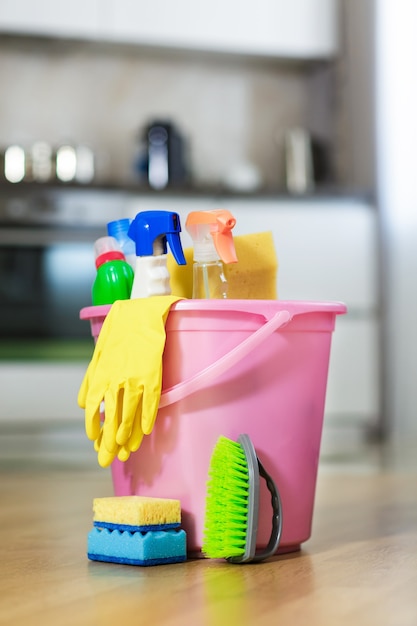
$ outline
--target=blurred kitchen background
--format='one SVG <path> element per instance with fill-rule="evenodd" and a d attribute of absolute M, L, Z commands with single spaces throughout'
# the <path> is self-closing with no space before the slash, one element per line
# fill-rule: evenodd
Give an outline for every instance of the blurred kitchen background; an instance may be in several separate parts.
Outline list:
<path fill-rule="evenodd" d="M 407 436 L 417 431 L 415 374 L 417 359 L 417 292 L 413 284 L 416 267 L 417 195 L 412 168 L 415 162 L 417 94 L 413 64 L 417 46 L 412 31 L 417 9 L 412 0 L 395 3 L 389 0 L 176 0 L 74 0 L 70 4 L 59 0 L 3 0 L 0 6 L 0 378 L 0 428 L 3 458 L 15 452 L 23 432 L 30 436 L 33 450 L 41 453 L 44 440 L 62 433 L 84 459 L 90 448 L 83 435 L 83 415 L 76 403 L 77 391 L 93 348 L 87 325 L 78 319 L 79 308 L 90 304 L 90 290 L 94 275 L 93 243 L 109 221 L 149 209 L 177 210 L 183 218 L 190 210 L 228 207 L 238 219 L 236 234 L 272 229 L 279 261 L 278 292 L 281 299 L 343 300 L 349 307 L 348 317 L 338 319 L 333 341 L 323 443 L 324 454 L 345 445 L 355 447 L 390 437 Z"/>

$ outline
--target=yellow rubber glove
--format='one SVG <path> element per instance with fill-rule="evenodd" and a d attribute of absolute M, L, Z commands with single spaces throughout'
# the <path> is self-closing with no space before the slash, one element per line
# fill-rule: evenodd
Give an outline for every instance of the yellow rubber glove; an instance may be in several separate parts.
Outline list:
<path fill-rule="evenodd" d="M 151 434 L 158 410 L 162 384 L 162 357 L 166 339 L 165 324 L 170 307 L 181 298 L 174 296 L 157 296 L 155 297 L 116 301 L 112 306 L 104 322 L 95 347 L 94 353 L 86 372 L 78 394 L 78 405 L 85 410 L 85 427 L 88 438 L 95 442 L 94 447 L 98 454 L 98 462 L 103 467 L 109 466 L 116 456 L 124 462 L 132 452 L 139 448 L 144 434 Z M 100 421 L 100 407 L 104 400 L 104 422 Z"/>

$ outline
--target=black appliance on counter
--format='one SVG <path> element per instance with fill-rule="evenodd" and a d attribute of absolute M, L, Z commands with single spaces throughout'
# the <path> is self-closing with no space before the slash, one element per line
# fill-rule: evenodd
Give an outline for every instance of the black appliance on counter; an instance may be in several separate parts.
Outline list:
<path fill-rule="evenodd" d="M 146 155 L 145 156 L 145 166 L 148 185 L 155 189 L 163 189 L 169 186 L 181 186 L 187 181 L 187 171 L 185 151 L 185 143 L 183 138 L 176 127 L 172 122 L 162 121 L 154 121 L 146 127 L 144 139 Z"/>

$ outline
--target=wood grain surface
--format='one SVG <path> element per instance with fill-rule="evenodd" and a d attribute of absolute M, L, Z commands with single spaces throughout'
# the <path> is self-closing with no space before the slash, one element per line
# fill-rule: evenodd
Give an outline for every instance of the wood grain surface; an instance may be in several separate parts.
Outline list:
<path fill-rule="evenodd" d="M 224 561 L 190 560 L 185 563 L 144 568 L 92 562 L 86 558 L 86 537 L 92 523 L 92 498 L 113 494 L 109 471 L 39 466 L 15 467 L 2 466 L 0 478 L 1 528 L 0 559 L 0 623 L 8 626 L 38 624 L 45 626 L 85 625 L 116 626 L 165 624 L 175 626 L 268 624 L 277 625 L 339 626 L 356 624 L 360 626 L 416 626 L 417 620 L 417 454 L 404 464 L 400 450 L 395 463 L 389 455 L 379 456 L 376 463 L 330 464 L 319 470 L 312 538 L 296 553 L 276 557 L 258 565 L 232 565 Z"/>

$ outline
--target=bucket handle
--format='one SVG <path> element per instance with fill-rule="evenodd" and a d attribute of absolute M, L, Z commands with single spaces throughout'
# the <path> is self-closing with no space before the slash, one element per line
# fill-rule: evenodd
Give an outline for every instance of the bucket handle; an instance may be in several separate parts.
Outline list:
<path fill-rule="evenodd" d="M 232 367 L 249 354 L 270 336 L 274 332 L 279 329 L 290 321 L 292 316 L 287 310 L 283 310 L 276 313 L 262 326 L 256 331 L 228 353 L 210 365 L 187 380 L 177 384 L 166 390 L 161 395 L 159 408 L 163 408 L 181 400 L 195 392 L 200 390 L 217 377 L 223 374 Z"/>

